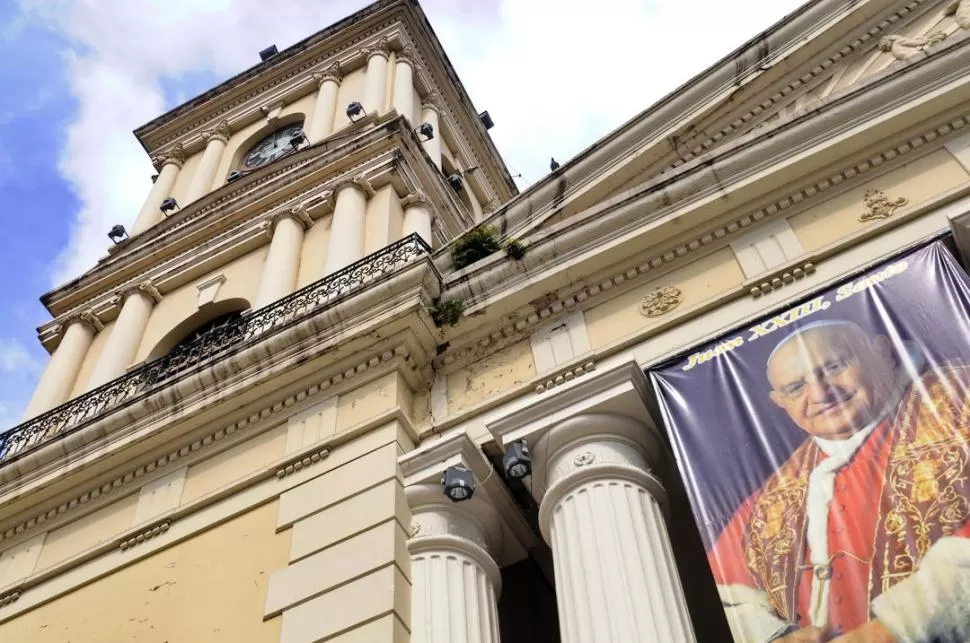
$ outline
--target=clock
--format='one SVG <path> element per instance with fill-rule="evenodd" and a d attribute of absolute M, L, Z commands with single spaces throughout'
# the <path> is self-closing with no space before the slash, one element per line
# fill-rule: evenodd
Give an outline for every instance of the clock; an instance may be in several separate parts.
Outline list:
<path fill-rule="evenodd" d="M 291 140 L 294 136 L 302 134 L 302 124 L 293 124 L 285 127 L 270 134 L 252 147 L 242 160 L 242 169 L 254 169 L 265 165 L 283 156 L 294 149 Z"/>

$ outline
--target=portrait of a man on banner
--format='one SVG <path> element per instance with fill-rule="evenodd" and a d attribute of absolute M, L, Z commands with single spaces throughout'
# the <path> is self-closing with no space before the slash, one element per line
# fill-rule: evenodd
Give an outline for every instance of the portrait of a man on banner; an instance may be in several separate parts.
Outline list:
<path fill-rule="evenodd" d="M 970 641 L 970 315 L 970 282 L 942 244 L 936 243 L 870 272 L 651 374 L 698 521 L 708 545 L 709 562 L 736 641 Z"/>

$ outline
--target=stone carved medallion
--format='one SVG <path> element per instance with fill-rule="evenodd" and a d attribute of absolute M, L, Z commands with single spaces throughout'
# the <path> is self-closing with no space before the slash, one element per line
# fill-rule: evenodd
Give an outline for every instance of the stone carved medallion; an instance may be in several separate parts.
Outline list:
<path fill-rule="evenodd" d="M 595 460 L 595 454 L 589 451 L 587 451 L 576 455 L 573 460 L 574 466 L 579 467 L 586 466 L 593 463 Z"/>
<path fill-rule="evenodd" d="M 889 218 L 894 214 L 897 209 L 908 204 L 908 199 L 902 197 L 892 200 L 882 191 L 874 189 L 870 189 L 865 192 L 864 199 L 864 205 L 867 211 L 859 216 L 859 221 L 864 222 Z"/>
<path fill-rule="evenodd" d="M 663 315 L 677 307 L 682 301 L 682 291 L 675 287 L 667 286 L 654 290 L 641 300 L 641 310 L 642 314 L 648 317 L 657 317 Z"/>

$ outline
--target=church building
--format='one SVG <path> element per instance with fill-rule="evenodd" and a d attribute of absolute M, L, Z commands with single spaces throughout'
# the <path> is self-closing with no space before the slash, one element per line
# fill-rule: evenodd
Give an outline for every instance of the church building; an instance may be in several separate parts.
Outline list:
<path fill-rule="evenodd" d="M 829 628 L 832 639 L 860 627 L 880 627 L 899 641 L 948 640 L 925 623 L 895 619 L 887 598 L 921 573 L 940 539 L 960 543 L 967 520 L 956 503 L 943 518 L 919 508 L 946 495 L 970 507 L 966 414 L 946 411 L 947 449 L 921 433 L 888 449 L 885 486 L 896 484 L 935 535 L 878 568 L 870 532 L 906 522 L 896 503 L 861 536 L 870 558 L 836 542 L 838 529 L 864 529 L 815 511 L 815 477 L 838 457 L 819 440 L 797 496 L 765 504 L 803 437 L 789 400 L 815 385 L 843 415 L 859 389 L 888 401 L 881 389 L 832 384 L 853 358 L 815 362 L 798 383 L 781 382 L 773 359 L 810 341 L 798 333 L 862 302 L 880 331 L 854 345 L 893 373 L 894 396 L 923 375 L 897 347 L 926 339 L 918 364 L 936 364 L 933 339 L 964 324 L 960 286 L 970 249 L 970 0 L 813 0 L 521 192 L 490 138 L 491 116 L 473 105 L 417 0 L 381 0 L 283 50 L 266 49 L 259 63 L 134 131 L 157 171 L 133 226 L 106 231 L 104 256 L 86 272 L 41 297 L 51 316 L 37 330 L 50 359 L 20 424 L 0 432 L 0 642 L 311 643 L 647 643 L 779 640 L 806 627 Z M 908 316 L 892 284 L 952 306 L 954 315 L 922 314 L 923 331 L 877 321 Z M 732 405 L 691 416 L 701 371 Z M 785 437 L 738 429 L 758 405 Z M 934 249 L 956 277 L 923 278 L 921 253 Z M 970 559 L 955 555 L 953 588 L 970 588 Z M 844 482 L 832 465 L 826 505 L 836 512 Z M 901 452 L 924 454 L 910 469 L 890 466 Z M 765 470 L 736 464 L 764 448 Z M 970 615 L 956 615 L 947 632 L 970 632 Z M 843 589 L 859 600 L 859 612 L 840 611 Z M 759 348 L 750 372 L 730 360 Z M 871 433 L 889 410 L 862 421 Z"/>

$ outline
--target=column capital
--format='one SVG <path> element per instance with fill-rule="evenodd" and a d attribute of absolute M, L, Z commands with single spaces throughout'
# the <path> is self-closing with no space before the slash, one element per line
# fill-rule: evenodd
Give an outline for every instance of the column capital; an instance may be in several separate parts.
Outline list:
<path fill-rule="evenodd" d="M 130 285 L 120 291 L 119 295 L 123 301 L 133 294 L 139 294 L 151 300 L 153 304 L 159 303 L 163 297 L 151 280 L 145 280 L 138 283 Z"/>
<path fill-rule="evenodd" d="M 372 197 L 377 193 L 370 182 L 363 173 L 352 178 L 349 178 L 339 181 L 334 188 L 333 192 L 337 194 L 344 189 L 350 187 L 357 189 L 368 198 Z"/>
<path fill-rule="evenodd" d="M 480 498 L 457 504 L 445 498 L 439 485 L 423 484 L 407 487 L 406 494 L 412 517 L 408 545 L 412 555 L 428 549 L 453 549 L 474 558 L 487 569 L 494 583 L 500 583 L 499 567 L 495 561 L 502 546 L 502 528 L 498 514 L 485 500 Z"/>
<path fill-rule="evenodd" d="M 365 59 L 369 61 L 371 57 L 379 55 L 387 59 L 390 54 L 390 49 L 387 37 L 382 37 L 378 42 L 368 47 L 361 48 L 361 52 L 365 55 Z"/>
<path fill-rule="evenodd" d="M 276 226 L 282 219 L 289 218 L 294 220 L 302 226 L 304 230 L 309 228 L 314 222 L 302 204 L 298 204 L 294 206 L 275 213 L 270 217 L 271 229 L 275 230 Z"/>
<path fill-rule="evenodd" d="M 422 109 L 429 109 L 435 111 L 440 116 L 442 113 L 442 103 L 440 94 L 437 90 L 433 90 L 424 97 L 422 99 Z"/>
<path fill-rule="evenodd" d="M 79 311 L 73 312 L 66 316 L 61 323 L 59 323 L 56 332 L 59 335 L 66 331 L 69 326 L 74 323 L 80 323 L 86 325 L 96 332 L 100 332 L 104 326 L 101 321 L 91 309 L 85 309 Z"/>
<path fill-rule="evenodd" d="M 396 52 L 396 63 L 404 63 L 409 65 L 413 68 L 417 68 L 416 57 L 416 51 L 413 45 L 408 44 Z"/>
<path fill-rule="evenodd" d="M 312 77 L 318 85 L 318 87 L 323 85 L 323 83 L 328 81 L 333 82 L 339 85 L 342 80 L 342 73 L 340 67 L 339 60 L 324 69 L 312 73 Z"/>
<path fill-rule="evenodd" d="M 405 208 L 417 205 L 420 206 L 427 206 L 430 202 L 427 196 L 423 191 L 418 190 L 403 197 L 400 202 L 402 207 Z"/>
<path fill-rule="evenodd" d="M 655 471 L 662 447 L 656 433 L 633 418 L 607 413 L 590 413 L 576 416 L 558 424 L 541 436 L 532 448 L 532 453 L 542 454 L 543 458 L 533 463 L 533 484 L 540 501 L 539 524 L 548 541 L 552 514 L 561 499 L 581 485 L 603 480 L 626 481 L 642 486 L 653 496 L 664 511 L 668 508 L 667 494 Z"/>
<path fill-rule="evenodd" d="M 202 139 L 208 143 L 210 140 L 218 140 L 224 143 L 228 143 L 231 133 L 228 120 L 220 120 L 215 126 L 207 130 L 204 130 L 201 134 Z"/>
<path fill-rule="evenodd" d="M 181 168 L 185 161 L 185 153 L 182 144 L 178 142 L 168 154 L 158 154 L 151 157 L 151 161 L 156 170 L 159 171 L 166 165 L 171 164 Z"/>

